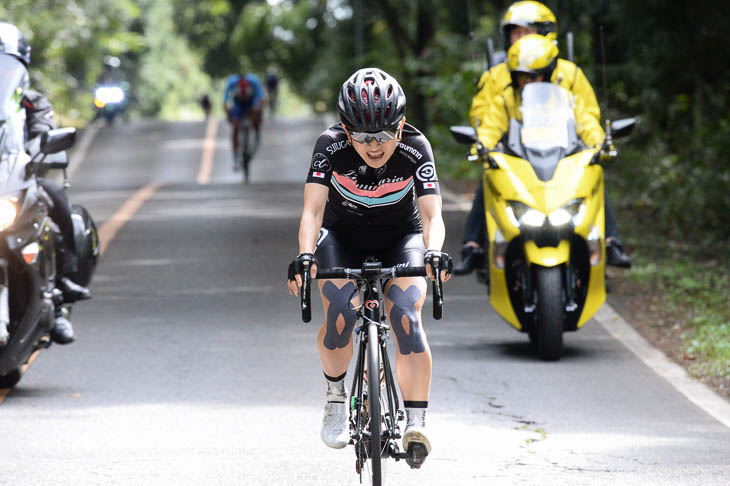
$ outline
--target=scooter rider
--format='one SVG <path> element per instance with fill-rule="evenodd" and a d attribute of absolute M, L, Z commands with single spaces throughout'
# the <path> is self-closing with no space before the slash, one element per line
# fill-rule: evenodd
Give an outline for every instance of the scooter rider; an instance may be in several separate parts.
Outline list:
<path fill-rule="evenodd" d="M 359 267 L 366 256 L 375 256 L 386 266 L 422 266 L 429 258 L 440 256 L 449 269 L 436 277 L 445 281 L 450 277 L 450 257 L 440 251 L 445 238 L 438 179 L 430 143 L 420 131 L 405 122 L 406 97 L 397 80 L 378 68 L 365 68 L 357 71 L 344 82 L 339 94 L 338 107 L 341 123 L 333 125 L 321 134 L 316 143 L 304 193 L 304 204 L 299 230 L 299 256 L 291 263 L 288 284 L 290 294 L 299 295 L 302 261 L 309 261 L 324 268 L 339 267 Z M 426 295 L 426 281 L 419 277 L 391 279 L 385 286 L 386 311 L 390 318 L 397 344 L 397 375 L 405 406 L 407 422 L 403 438 L 403 449 L 407 451 L 410 443 L 422 443 L 428 452 L 432 449 L 425 430 L 425 418 L 431 382 L 431 352 L 422 326 L 421 311 Z M 356 315 L 350 304 L 355 288 L 351 281 L 339 279 L 319 281 L 326 319 L 318 334 L 319 354 L 327 384 L 327 400 L 321 432 L 322 439 L 328 447 L 343 448 L 348 442 L 348 403 L 344 380 L 353 352 L 352 334 Z M 316 277 L 316 266 L 312 266 L 312 275 Z M 428 265 L 429 278 L 434 278 Z"/>
<path fill-rule="evenodd" d="M 529 34 L 538 34 L 544 36 L 553 43 L 557 43 L 557 21 L 552 11 L 540 2 L 530 0 L 517 2 L 511 5 L 503 17 L 501 24 L 504 45 L 507 50 L 522 37 Z M 454 273 L 458 275 L 467 274 L 483 264 L 485 235 L 484 199 L 482 185 L 478 184 L 473 200 L 473 204 L 465 225 L 461 261 L 454 266 Z M 477 93 L 473 99 L 469 114 L 472 125 L 479 128 L 481 134 L 485 128 L 485 116 L 492 102 L 511 86 L 512 78 L 506 62 L 502 62 L 492 67 L 482 75 L 477 86 Z M 573 74 L 575 78 L 570 90 L 581 100 L 598 122 L 596 134 L 603 133 L 600 123 L 600 110 L 592 88 L 582 71 L 572 63 L 561 59 L 560 63 L 568 75 Z M 631 261 L 624 251 L 618 236 L 618 230 L 613 212 L 606 193 L 605 200 L 606 222 L 606 247 L 609 264 L 620 267 L 630 267 Z"/>
<path fill-rule="evenodd" d="M 55 237 L 58 276 L 56 282 L 57 288 L 62 291 L 64 304 L 90 298 L 91 294 L 88 289 L 72 281 L 69 276 L 77 271 L 78 259 L 76 252 L 70 204 L 64 190 L 57 184 L 47 179 L 38 178 L 38 182 L 52 200 L 53 207 L 48 214 L 60 230 L 61 234 Z M 48 100 L 40 93 L 30 90 L 24 90 L 20 103 L 26 111 L 26 140 L 31 140 L 56 127 L 53 108 Z M 0 55 L 10 55 L 21 61 L 27 68 L 30 63 L 30 47 L 22 33 L 14 25 L 0 21 Z M 51 333 L 53 341 L 60 344 L 68 344 L 74 340 L 74 334 L 71 322 L 61 314 L 59 308 Z"/>

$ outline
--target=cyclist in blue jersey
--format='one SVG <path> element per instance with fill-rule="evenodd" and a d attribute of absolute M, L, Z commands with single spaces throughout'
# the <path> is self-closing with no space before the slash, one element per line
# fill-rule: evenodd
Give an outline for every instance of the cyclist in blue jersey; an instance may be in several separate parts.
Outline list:
<path fill-rule="evenodd" d="M 263 91 L 258 77 L 254 74 L 249 73 L 247 74 L 236 74 L 232 75 L 227 78 L 224 93 L 224 109 L 226 113 L 228 121 L 232 124 L 232 142 L 235 166 L 235 158 L 238 148 L 238 135 L 242 119 L 248 115 L 255 129 L 257 145 L 260 137 L 260 128 L 262 116 L 263 96 Z"/>

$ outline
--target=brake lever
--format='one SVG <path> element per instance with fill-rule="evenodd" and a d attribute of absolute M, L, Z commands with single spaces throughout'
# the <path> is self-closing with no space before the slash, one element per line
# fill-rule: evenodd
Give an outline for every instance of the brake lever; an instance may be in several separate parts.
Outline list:
<path fill-rule="evenodd" d="M 440 278 L 441 264 L 441 257 L 434 257 L 431 262 L 431 266 L 434 273 L 435 278 L 432 282 L 433 310 L 433 318 L 437 320 L 441 320 L 443 313 L 443 283 Z"/>
<path fill-rule="evenodd" d="M 311 322 L 311 296 L 310 292 L 311 288 L 310 265 L 310 262 L 306 261 L 303 264 L 304 269 L 302 277 L 302 285 L 300 293 L 301 299 L 301 303 L 302 321 L 306 323 Z"/>

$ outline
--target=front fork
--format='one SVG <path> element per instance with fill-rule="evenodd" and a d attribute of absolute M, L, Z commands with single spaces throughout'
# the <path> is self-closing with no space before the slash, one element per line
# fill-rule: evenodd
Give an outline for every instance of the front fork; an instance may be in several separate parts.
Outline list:
<path fill-rule="evenodd" d="M 577 284 L 577 280 L 570 258 L 565 263 L 561 264 L 563 276 L 563 300 L 566 312 L 574 312 L 577 308 L 577 304 L 575 300 L 574 290 Z M 521 284 L 524 291 L 524 312 L 529 313 L 534 312 L 537 302 L 537 295 L 535 291 L 534 276 L 531 265 L 528 265 L 526 255 L 522 263 L 524 265 L 521 280 Z"/>

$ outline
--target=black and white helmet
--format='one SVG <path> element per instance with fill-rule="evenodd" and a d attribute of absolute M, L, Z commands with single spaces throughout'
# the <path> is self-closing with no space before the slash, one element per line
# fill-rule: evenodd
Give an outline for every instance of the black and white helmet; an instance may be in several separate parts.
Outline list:
<path fill-rule="evenodd" d="M 396 79 L 380 69 L 374 68 L 365 68 L 357 71 L 344 82 L 339 94 L 338 107 L 340 118 L 348 130 L 358 132 L 376 132 L 384 130 L 396 130 L 405 115 L 406 100 L 404 92 Z"/>
<path fill-rule="evenodd" d="M 30 63 L 30 55 L 31 49 L 25 37 L 15 25 L 5 22 L 0 22 L 0 53 L 8 54 L 15 57 L 23 63 L 27 67 Z"/>

